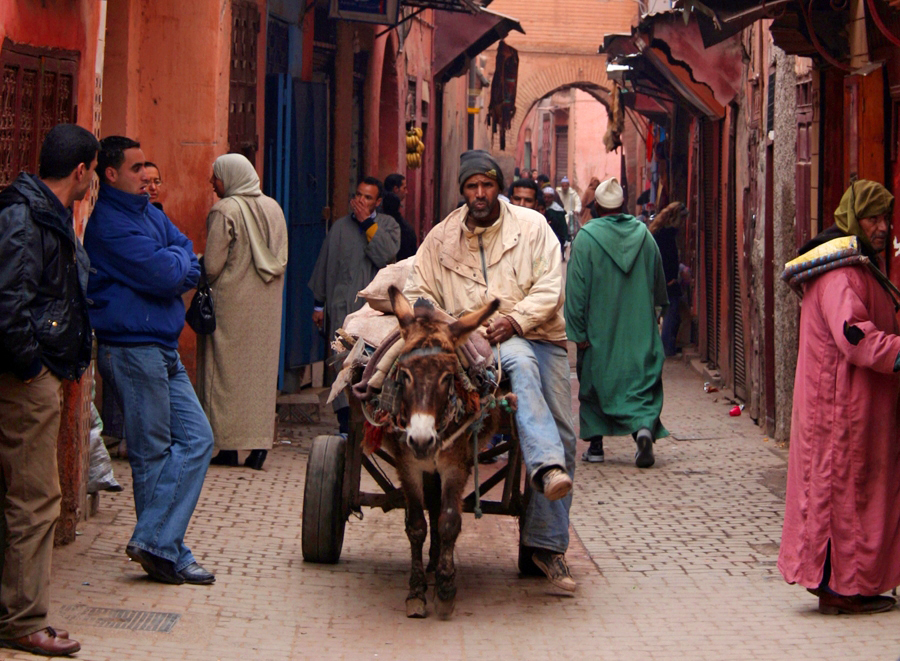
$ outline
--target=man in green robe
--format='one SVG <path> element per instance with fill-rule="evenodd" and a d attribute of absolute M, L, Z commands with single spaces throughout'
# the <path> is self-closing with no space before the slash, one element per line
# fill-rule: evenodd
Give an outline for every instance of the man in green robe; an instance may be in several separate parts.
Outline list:
<path fill-rule="evenodd" d="M 573 243 L 567 275 L 565 313 L 568 339 L 577 343 L 581 437 L 590 441 L 590 448 L 582 457 L 585 461 L 603 462 L 603 435 L 632 435 L 637 445 L 635 463 L 641 469 L 654 465 L 653 440 L 669 435 L 659 420 L 663 402 L 662 369 L 665 357 L 658 329 L 658 319 L 668 304 L 665 278 L 658 246 L 644 223 L 621 211 L 624 203 L 623 191 L 617 180 L 613 178 L 599 185 L 594 196 L 600 215 L 584 225 Z"/>

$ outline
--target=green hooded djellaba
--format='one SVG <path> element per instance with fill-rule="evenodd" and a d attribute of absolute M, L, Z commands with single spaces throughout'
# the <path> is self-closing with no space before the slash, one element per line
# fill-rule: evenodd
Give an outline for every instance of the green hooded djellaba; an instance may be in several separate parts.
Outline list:
<path fill-rule="evenodd" d="M 593 219 L 582 228 L 574 241 L 567 273 L 565 312 L 568 339 L 577 343 L 588 341 L 590 346 L 579 353 L 580 434 L 582 438 L 629 435 L 642 428 L 650 428 L 655 439 L 669 435 L 659 420 L 663 402 L 662 368 L 665 360 L 657 319 L 668 303 L 665 278 L 660 254 L 655 241 L 644 224 L 627 213 Z"/>

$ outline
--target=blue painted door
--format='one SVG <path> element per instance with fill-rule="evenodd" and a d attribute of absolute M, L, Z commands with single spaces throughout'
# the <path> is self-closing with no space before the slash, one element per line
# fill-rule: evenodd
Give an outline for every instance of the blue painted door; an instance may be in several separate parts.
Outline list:
<path fill-rule="evenodd" d="M 313 299 L 308 283 L 325 236 L 325 222 L 321 215 L 327 201 L 328 126 L 327 119 L 327 85 L 323 83 L 308 83 L 281 74 L 266 76 L 266 149 L 265 192 L 279 202 L 285 212 L 289 233 L 289 255 L 285 284 L 281 364 L 279 372 L 279 389 L 283 384 L 284 371 L 299 368 L 324 358 L 325 341 L 312 323 Z"/>

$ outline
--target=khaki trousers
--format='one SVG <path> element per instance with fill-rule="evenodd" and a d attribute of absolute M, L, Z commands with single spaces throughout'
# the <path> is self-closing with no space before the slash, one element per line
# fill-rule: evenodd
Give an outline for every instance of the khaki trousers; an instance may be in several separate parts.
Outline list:
<path fill-rule="evenodd" d="M 61 417 L 61 381 L 45 368 L 31 383 L 26 384 L 10 374 L 0 374 L 0 510 L 0 550 L 0 639 L 15 638 L 31 634 L 48 626 L 47 617 L 50 599 L 50 576 L 55 527 L 60 514 L 61 495 L 57 465 L 57 440 Z"/>

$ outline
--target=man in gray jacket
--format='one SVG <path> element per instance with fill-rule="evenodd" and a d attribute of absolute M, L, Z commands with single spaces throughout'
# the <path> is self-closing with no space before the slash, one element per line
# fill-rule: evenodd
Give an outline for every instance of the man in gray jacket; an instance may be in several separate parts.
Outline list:
<path fill-rule="evenodd" d="M 370 283 L 379 269 L 394 261 L 400 246 L 401 228 L 391 216 L 375 212 L 382 200 L 383 188 L 381 181 L 373 177 L 364 177 L 359 183 L 351 203 L 351 213 L 335 221 L 325 239 L 309 283 L 315 299 L 315 307 L 312 318 L 318 328 L 324 329 L 329 342 L 333 339 L 335 331 L 342 326 L 346 316 L 362 307 L 365 301 L 356 295 Z M 349 403 L 343 393 L 332 402 L 342 433 L 349 433 Z"/>

